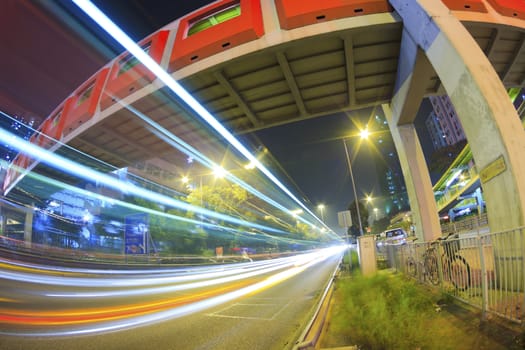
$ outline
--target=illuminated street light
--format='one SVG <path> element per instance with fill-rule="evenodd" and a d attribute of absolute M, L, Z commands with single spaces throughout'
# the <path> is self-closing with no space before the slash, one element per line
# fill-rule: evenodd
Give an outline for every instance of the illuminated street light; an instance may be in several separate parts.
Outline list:
<path fill-rule="evenodd" d="M 256 166 L 254 162 L 251 162 L 247 164 L 244 167 L 245 169 L 250 170 L 255 169 Z"/>
<path fill-rule="evenodd" d="M 219 166 L 215 166 L 213 170 L 213 174 L 215 177 L 216 178 L 223 178 L 227 175 L 227 171 L 223 168 Z"/>
<path fill-rule="evenodd" d="M 183 184 L 187 184 L 189 181 L 190 180 L 188 176 L 183 176 L 181 179 L 181 180 Z"/>
<path fill-rule="evenodd" d="M 359 225 L 360 235 L 363 236 L 363 231 L 361 218 L 360 216 L 359 203 L 356 189 L 355 182 L 353 174 L 352 167 L 346 142 L 345 138 L 342 139 L 344 145 L 345 153 L 348 165 L 350 175 L 352 184 L 353 191 L 354 195 L 354 199 L 356 203 L 356 208 L 358 220 Z M 367 139 L 370 134 L 368 130 L 369 129 L 364 129 L 360 131 L 360 135 L 361 139 Z"/>
<path fill-rule="evenodd" d="M 325 207 L 324 204 L 320 204 L 316 207 L 320 210 L 321 214 L 321 219 L 324 223 L 324 211 Z"/>
<path fill-rule="evenodd" d="M 303 210 L 301 209 L 295 209 L 297 210 L 292 210 L 291 212 L 294 217 L 299 215 L 303 213 Z"/>

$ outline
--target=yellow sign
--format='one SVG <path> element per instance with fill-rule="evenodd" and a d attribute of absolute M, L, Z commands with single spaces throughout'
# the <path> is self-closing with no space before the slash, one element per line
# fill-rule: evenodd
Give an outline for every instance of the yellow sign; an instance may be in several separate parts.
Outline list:
<path fill-rule="evenodd" d="M 503 156 L 499 156 L 497 159 L 490 163 L 483 169 L 480 172 L 480 178 L 483 184 L 487 182 L 496 176 L 500 174 L 506 170 L 506 165 Z"/>

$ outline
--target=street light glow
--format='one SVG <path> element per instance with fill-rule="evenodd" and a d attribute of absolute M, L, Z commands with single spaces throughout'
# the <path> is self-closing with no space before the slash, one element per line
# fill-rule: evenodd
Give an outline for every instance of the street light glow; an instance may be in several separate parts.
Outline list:
<path fill-rule="evenodd" d="M 303 213 L 303 210 L 301 209 L 294 209 L 296 210 L 292 210 L 291 212 L 293 216 L 297 216 Z"/>
<path fill-rule="evenodd" d="M 324 208 L 325 208 L 324 204 L 320 204 L 316 207 L 320 210 L 321 214 L 321 219 L 324 223 Z"/>
<path fill-rule="evenodd" d="M 227 172 L 225 169 L 219 166 L 215 166 L 213 170 L 213 174 L 215 177 L 216 178 L 224 178 L 226 176 Z"/>
<path fill-rule="evenodd" d="M 251 162 L 247 164 L 243 167 L 246 168 L 244 169 L 251 170 L 256 168 L 256 164 L 253 162 Z"/>
<path fill-rule="evenodd" d="M 370 133 L 367 128 L 365 129 L 364 129 L 360 131 L 360 135 L 361 139 L 368 139 L 368 138 L 370 134 Z"/>

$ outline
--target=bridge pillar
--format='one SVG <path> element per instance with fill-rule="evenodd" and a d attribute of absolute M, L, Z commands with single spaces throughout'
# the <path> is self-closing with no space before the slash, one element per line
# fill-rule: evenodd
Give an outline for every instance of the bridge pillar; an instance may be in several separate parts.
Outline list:
<path fill-rule="evenodd" d="M 481 180 L 486 203 L 490 228 L 492 232 L 510 229 L 525 225 L 525 147 L 525 131 L 500 79 L 485 55 L 466 29 L 441 1 L 429 0 L 388 0 L 403 20 L 405 29 L 420 49 L 424 51 L 437 74 L 453 104 L 468 140 Z"/>
<path fill-rule="evenodd" d="M 433 240 L 441 236 L 441 231 L 437 207 L 427 166 L 414 124 L 415 119 L 425 92 L 425 85 L 435 73 L 424 53 L 417 45 L 406 30 L 403 30 L 397 76 L 391 105 L 382 105 L 384 114 L 388 122 L 392 136 L 399 158 L 406 186 L 417 237 L 421 241 Z"/>
<path fill-rule="evenodd" d="M 389 124 L 394 143 L 397 150 L 405 181 L 412 214 L 413 221 L 416 229 L 416 237 L 421 241 L 428 241 L 436 239 L 441 235 L 441 231 L 437 209 L 437 205 L 433 194 L 432 187 L 427 165 L 424 156 L 415 128 L 413 124 L 397 125 L 391 124 L 391 120 L 397 117 L 389 105 L 382 105 L 385 116 Z"/>

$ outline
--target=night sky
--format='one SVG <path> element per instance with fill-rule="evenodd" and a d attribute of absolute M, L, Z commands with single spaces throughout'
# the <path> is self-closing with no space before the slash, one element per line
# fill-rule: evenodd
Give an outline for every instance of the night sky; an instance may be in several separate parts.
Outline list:
<path fill-rule="evenodd" d="M 324 218 L 332 228 L 337 229 L 337 212 L 345 210 L 354 199 L 342 139 L 358 132 L 358 126 L 364 126 L 373 111 L 371 109 L 349 113 L 342 113 L 316 118 L 259 131 L 255 135 L 282 167 L 292 180 L 283 179 L 290 187 L 312 210 L 320 215 L 316 208 L 321 203 L 325 205 Z M 56 56 L 50 65 L 55 64 L 55 69 L 74 63 L 74 66 L 67 68 L 68 75 L 53 88 L 46 92 L 47 96 L 30 108 L 32 112 L 47 115 L 61 102 L 66 95 L 84 81 L 103 64 L 122 51 L 116 44 L 106 45 L 113 40 L 107 38 L 97 27 L 83 16 L 73 3 L 58 1 L 59 6 L 49 6 L 50 2 L 42 1 L 49 13 L 57 15 L 67 13 L 72 15 L 71 28 L 84 28 L 83 38 L 97 37 L 102 40 L 96 43 L 89 44 L 99 52 L 83 60 L 78 57 L 71 61 L 64 57 Z M 205 0 L 179 1 L 151 0 L 94 0 L 95 4 L 120 26 L 136 41 L 187 13 L 213 1 Z M 367 194 L 378 193 L 378 176 L 376 172 L 371 148 L 366 145 L 358 146 L 357 137 L 350 137 L 347 144 L 350 150 L 358 196 L 362 198 Z M 430 150 L 424 126 L 423 118 L 418 118 L 416 125 L 421 133 L 424 149 Z M 10 87 L 11 90 L 29 91 L 32 82 L 18 79 L 19 86 Z M 428 116 L 428 104 L 422 108 Z M 20 111 L 20 103 L 12 105 Z M 75 53 L 74 48 L 68 47 L 69 51 Z M 49 95 L 50 91 L 56 91 L 54 96 Z M 73 42 L 65 42 L 71 46 Z"/>

